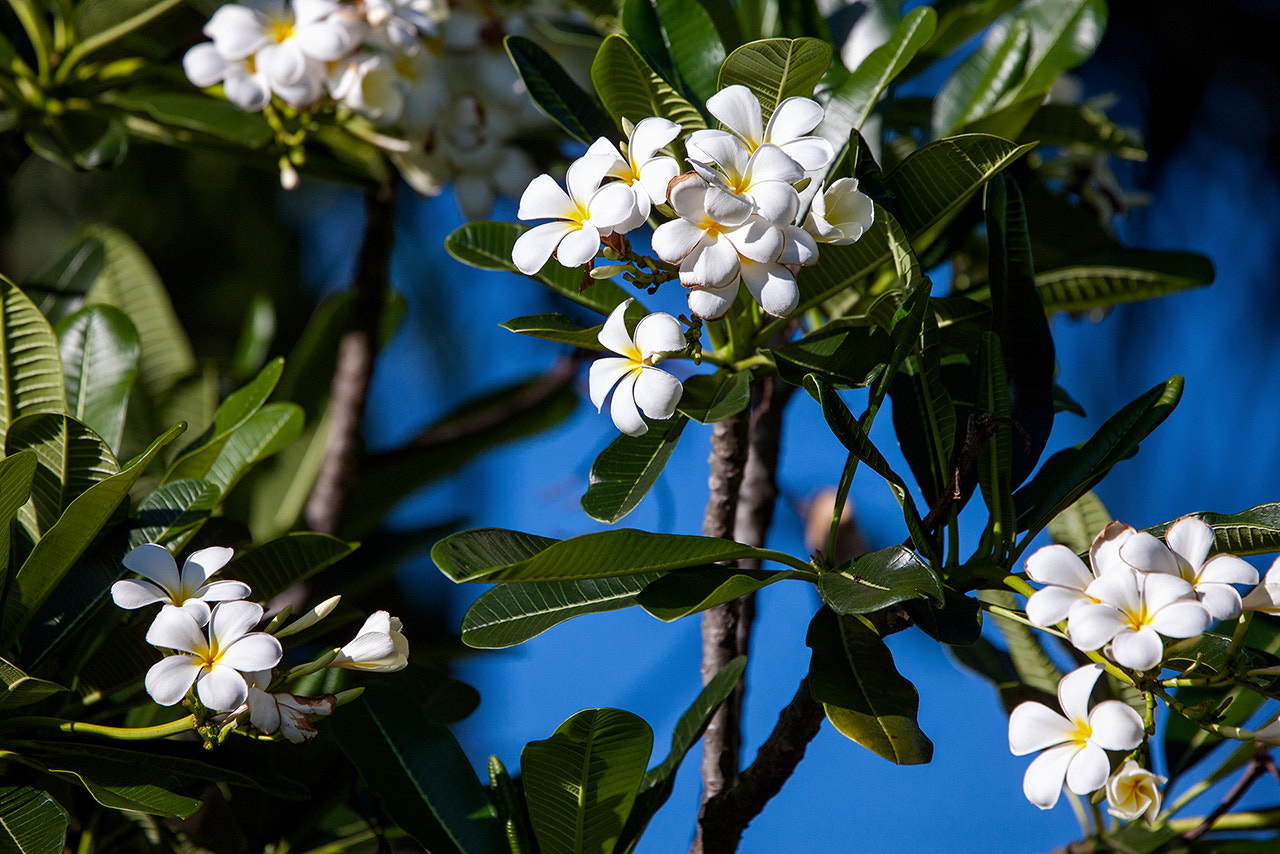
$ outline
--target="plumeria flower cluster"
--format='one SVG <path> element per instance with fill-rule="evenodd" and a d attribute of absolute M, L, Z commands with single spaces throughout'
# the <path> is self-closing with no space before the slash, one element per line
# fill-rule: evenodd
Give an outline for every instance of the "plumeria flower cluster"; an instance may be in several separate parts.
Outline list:
<path fill-rule="evenodd" d="M 809 134 L 824 118 L 823 108 L 810 98 L 792 97 L 779 103 L 766 124 L 758 98 L 744 85 L 732 85 L 711 96 L 706 105 L 723 129 L 696 130 L 682 139 L 689 158 L 685 169 L 665 151 L 681 136 L 682 128 L 665 118 L 651 117 L 623 126 L 628 138 L 620 145 L 601 137 L 568 170 L 566 191 L 548 175 L 538 176 L 522 194 L 518 216 L 525 220 L 551 220 L 524 233 L 512 249 L 513 262 L 520 271 L 532 276 L 553 256 L 565 267 L 591 266 L 604 243 L 606 256 L 649 267 L 628 276 L 638 284 L 658 283 L 651 265 L 635 254 L 623 237 L 658 213 L 666 219 L 653 229 L 651 246 L 667 271 L 687 289 L 690 312 L 707 320 L 724 316 L 734 304 L 742 284 L 768 315 L 787 317 L 799 305 L 798 269 L 819 262 L 819 244 L 854 243 L 874 222 L 874 205 L 851 178 L 839 179 L 816 193 L 804 217 L 799 188 L 831 166 L 835 152 L 825 139 Z"/>
<path fill-rule="evenodd" d="M 288 610 L 272 620 L 265 630 L 257 630 L 264 617 L 264 607 L 248 599 L 253 591 L 241 581 L 212 579 L 234 557 L 232 548 L 214 547 L 193 552 L 180 570 L 165 546 L 145 543 L 128 553 L 122 563 L 142 578 L 120 580 L 111 587 L 112 598 L 119 607 L 132 610 L 157 604 L 161 606 L 146 634 L 146 640 L 165 655 L 147 671 L 144 684 L 148 693 L 159 705 L 170 706 L 194 698 L 208 712 L 230 712 L 232 718 L 246 715 L 250 724 L 264 735 L 278 734 L 293 742 L 308 741 L 317 734 L 309 718 L 330 714 L 343 698 L 332 695 L 305 697 L 270 690 L 280 681 L 274 674 L 284 655 L 280 639 L 314 625 L 333 611 L 341 597 L 333 597 L 287 625 Z M 399 620 L 380 610 L 368 618 L 353 641 L 289 672 L 290 679 L 326 667 L 386 672 L 407 666 L 408 646 Z"/>
<path fill-rule="evenodd" d="M 1088 566 L 1067 547 L 1055 544 L 1038 550 L 1025 561 L 1028 578 L 1045 586 L 1029 597 L 1026 610 L 1029 622 L 1045 628 L 1065 620 L 1070 641 L 1080 651 L 1100 650 L 1118 664 L 1136 671 L 1149 671 L 1159 667 L 1164 658 L 1163 638 L 1191 638 L 1206 632 L 1215 621 L 1238 618 L 1244 606 L 1235 585 L 1257 585 L 1258 573 L 1248 562 L 1229 554 L 1210 555 L 1214 540 L 1212 529 L 1199 518 L 1185 517 L 1169 527 L 1164 541 L 1120 523 L 1111 523 L 1093 540 Z"/>

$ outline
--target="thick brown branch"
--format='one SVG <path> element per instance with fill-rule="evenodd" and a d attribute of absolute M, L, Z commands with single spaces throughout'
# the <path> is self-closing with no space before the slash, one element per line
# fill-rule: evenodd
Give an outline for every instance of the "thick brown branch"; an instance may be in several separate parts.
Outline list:
<path fill-rule="evenodd" d="M 305 510 L 307 525 L 314 531 L 332 534 L 336 532 L 346 500 L 357 478 L 360 447 L 360 431 L 378 344 L 378 334 L 388 287 L 389 267 L 393 238 L 394 191 L 389 183 L 366 195 L 367 223 L 353 288 L 354 296 L 348 330 L 340 340 L 328 411 L 328 436 L 323 460 Z"/>

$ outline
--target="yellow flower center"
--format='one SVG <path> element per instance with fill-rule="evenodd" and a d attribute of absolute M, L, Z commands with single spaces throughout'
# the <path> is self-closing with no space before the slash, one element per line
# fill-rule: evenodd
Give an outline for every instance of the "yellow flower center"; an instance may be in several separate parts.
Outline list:
<path fill-rule="evenodd" d="M 283 20 L 271 21 L 269 29 L 269 36 L 277 43 L 282 43 L 294 34 L 294 27 L 292 21 Z"/>
<path fill-rule="evenodd" d="M 1088 720 L 1075 720 L 1075 730 L 1071 737 L 1071 741 L 1082 745 L 1092 736 L 1092 728 Z"/>

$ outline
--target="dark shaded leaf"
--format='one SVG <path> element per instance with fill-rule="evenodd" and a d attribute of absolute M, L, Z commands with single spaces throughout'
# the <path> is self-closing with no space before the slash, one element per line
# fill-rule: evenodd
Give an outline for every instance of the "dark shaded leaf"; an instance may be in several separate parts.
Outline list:
<path fill-rule="evenodd" d="M 803 577 L 791 570 L 771 572 L 735 569 L 731 567 L 711 566 L 671 571 L 645 587 L 636 600 L 648 613 L 661 620 L 668 622 L 732 601 L 784 579 Z"/>
<path fill-rule="evenodd" d="M 750 404 L 751 373 L 747 372 L 721 372 L 711 375 L 696 375 L 689 378 L 683 384 L 683 393 L 678 406 L 678 411 L 700 423 L 707 424 L 723 420 L 741 412 Z"/>
<path fill-rule="evenodd" d="M 840 615 L 870 613 L 907 600 L 927 597 L 940 605 L 943 601 L 943 588 L 936 572 L 914 552 L 902 546 L 893 547 L 864 555 L 839 568 L 822 574 L 818 582 L 818 588 L 824 601 L 831 610 Z"/>
<path fill-rule="evenodd" d="M 571 136 L 588 146 L 601 136 L 613 140 L 615 131 L 611 120 L 594 98 L 580 88 L 554 58 L 534 42 L 521 36 L 512 35 L 503 39 L 506 49 L 534 103 Z"/>
<path fill-rule="evenodd" d="M 90 305 L 59 322 L 56 329 L 64 372 L 68 414 L 89 427 L 113 450 L 119 450 L 131 390 L 138 375 L 141 353 L 141 343 L 131 321 L 118 309 L 103 305 Z"/>
<path fill-rule="evenodd" d="M 236 556 L 221 573 L 220 577 L 242 581 L 250 586 L 256 599 L 268 599 L 349 555 L 357 546 L 327 535 L 310 532 L 294 532 Z"/>

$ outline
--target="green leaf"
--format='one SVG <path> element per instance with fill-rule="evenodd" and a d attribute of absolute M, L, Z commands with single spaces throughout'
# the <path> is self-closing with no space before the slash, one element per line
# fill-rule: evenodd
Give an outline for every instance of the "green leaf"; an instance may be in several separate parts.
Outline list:
<path fill-rule="evenodd" d="M 202 806 L 202 801 L 169 791 L 180 786 L 179 781 L 164 771 L 133 761 L 111 761 L 98 756 L 73 754 L 67 753 L 49 764 L 49 770 L 58 776 L 70 779 L 83 786 L 96 801 L 106 807 L 168 817 L 188 818 Z"/>
<path fill-rule="evenodd" d="M 838 152 L 848 143 L 850 132 L 861 128 L 876 105 L 883 91 L 903 71 L 914 56 L 929 40 L 935 29 L 937 17 L 933 9 L 925 7 L 913 11 L 901 20 L 887 42 L 873 51 L 833 89 L 826 105 L 826 116 L 815 132 L 829 140 Z"/>
<path fill-rule="evenodd" d="M 812 650 L 808 681 L 813 699 L 823 704 L 828 718 L 843 735 L 895 764 L 926 764 L 932 759 L 933 745 L 917 724 L 919 698 L 915 687 L 897 671 L 889 650 L 877 633 L 857 616 L 839 616 L 825 606 L 817 612 L 809 627 L 806 643 Z"/>
<path fill-rule="evenodd" d="M 76 34 L 82 42 L 93 38 L 108 43 L 142 26 L 181 4 L 183 0 L 85 0 L 76 7 L 73 22 Z"/>
<path fill-rule="evenodd" d="M 433 854 L 492 854 L 506 848 L 500 823 L 466 755 L 448 729 L 427 717 L 408 696 L 384 684 L 369 684 L 359 699 L 336 710 L 329 725 L 338 743 L 392 821 Z"/>
<path fill-rule="evenodd" d="M 1003 563 L 1005 556 L 1012 547 L 1016 534 L 1016 517 L 1012 499 L 1011 474 L 1014 463 L 1014 453 L 1009 396 L 1010 383 L 1005 374 L 1005 361 L 999 339 L 994 333 L 985 333 L 978 356 L 978 385 L 974 409 L 975 413 L 987 413 L 995 419 L 990 435 L 981 443 L 977 463 L 978 483 L 990 516 L 982 536 L 981 554 L 985 557 L 991 557 L 995 563 Z"/>
<path fill-rule="evenodd" d="M 675 775 L 685 756 L 701 738 L 713 714 L 730 695 L 742 677 L 747 661 L 746 656 L 739 656 L 729 662 L 710 680 L 677 722 L 672 734 L 671 748 L 665 760 L 647 772 L 622 834 L 614 848 L 618 852 L 626 851 L 643 833 L 649 821 L 669 798 L 674 787 Z"/>
<path fill-rule="evenodd" d="M 620 577 L 558 582 L 534 582 L 522 584 L 499 584 L 479 596 L 468 610 L 461 625 L 462 641 L 470 647 L 490 649 L 505 648 L 522 643 L 561 623 L 580 615 L 618 610 L 636 604 L 637 594 L 661 575 L 652 573 Z"/>
<path fill-rule="evenodd" d="M 995 624 L 1005 639 L 1010 659 L 1019 680 L 1028 687 L 1054 696 L 1063 673 L 1048 655 L 1043 642 L 1044 635 L 1024 624 L 1001 616 L 992 616 Z M 982 592 L 983 599 L 1014 610 L 1017 606 L 1013 593 L 991 590 Z"/>
<path fill-rule="evenodd" d="M 100 273 L 105 259 L 105 252 L 100 241 L 92 238 L 73 241 L 55 263 L 23 284 L 22 289 L 51 323 L 56 323 L 77 309 L 89 289 Z"/>
<path fill-rule="evenodd" d="M 220 488 L 224 497 L 233 488 L 252 466 L 278 452 L 301 434 L 305 417 L 301 407 L 291 403 L 269 403 L 249 417 L 244 423 L 231 433 L 230 437 L 222 447 L 204 479 Z"/>
<path fill-rule="evenodd" d="M 594 98 L 581 89 L 555 59 L 536 43 L 524 37 L 511 35 L 503 39 L 506 49 L 522 80 L 530 97 L 543 113 L 553 120 L 571 136 L 588 146 L 601 136 L 613 139 L 615 131 L 611 120 Z"/>
<path fill-rule="evenodd" d="M 737 599 L 784 579 L 804 577 L 791 570 L 768 572 L 736 569 L 732 567 L 710 566 L 669 572 L 646 587 L 637 598 L 637 602 L 651 615 L 667 623 Z"/>
<path fill-rule="evenodd" d="M 1030 99 L 1039 99 L 1048 92 L 1058 75 L 1078 66 L 1091 56 L 1100 41 L 1107 22 L 1107 6 L 1105 0 L 1028 0 L 1018 10 L 1017 17 L 1031 27 L 1031 49 L 1026 62 L 1026 72 L 1020 83 L 1006 92 L 999 102 L 1002 107 Z"/>
<path fill-rule="evenodd" d="M 114 168 L 123 161 L 128 145 L 128 135 L 120 121 L 95 110 L 77 110 L 63 113 L 57 116 L 46 115 L 26 126 L 24 140 L 34 153 L 51 162 L 73 171 L 85 171 Z"/>
<path fill-rule="evenodd" d="M 530 742 L 521 753 L 522 782 L 534 832 L 541 854 L 610 854 L 622 832 L 645 773 L 653 742 L 652 730 L 642 718 L 618 709 L 587 709 L 569 718 L 547 740 Z"/>
<path fill-rule="evenodd" d="M 131 518 L 138 525 L 130 533 L 130 546 L 136 546 L 145 543 L 156 543 L 169 545 L 172 551 L 180 551 L 182 547 L 214 512 L 220 501 L 221 493 L 217 486 L 201 480 L 187 479 L 169 482 L 158 487 L 139 503 Z"/>
<path fill-rule="evenodd" d="M 766 559 L 769 555 L 755 548 L 723 539 L 684 535 L 651 533 L 632 529 L 607 530 L 560 541 L 497 528 L 480 528 L 457 533 L 443 539 L 432 548 L 431 557 L 441 571 L 456 582 L 543 581 L 565 581 L 631 575 L 670 570 L 741 558 Z"/>
<path fill-rule="evenodd" d="M 1030 47 L 1031 27 L 1026 21 L 1016 18 L 991 28 L 980 47 L 960 64 L 943 85 L 934 100 L 931 124 L 933 138 L 940 138 L 951 135 L 958 129 L 985 116 L 993 110 L 998 100 L 1022 75 Z"/>
<path fill-rule="evenodd" d="M 153 399 L 169 391 L 180 379 L 195 373 L 197 365 L 190 344 L 157 273 L 137 244 L 121 231 L 106 225 L 90 225 L 77 232 L 76 239 L 96 239 L 104 247 L 105 259 L 101 272 L 86 296 L 87 301 L 107 304 L 122 310 L 134 325 L 142 344 L 138 380 L 141 390 L 146 397 Z"/>
<path fill-rule="evenodd" d="M 1225 514 L 1206 512 L 1193 514 L 1212 528 L 1215 536 L 1214 551 L 1242 555 L 1264 554 L 1280 550 L 1280 503 L 1266 503 L 1235 514 Z M 1177 519 L 1145 529 L 1154 536 L 1163 538 L 1168 529 Z"/>
<path fill-rule="evenodd" d="M 517 239 L 530 227 L 517 223 L 484 221 L 469 223 L 452 232 L 446 240 L 445 247 L 453 257 L 471 266 L 489 270 L 519 272 L 511 259 L 511 250 Z M 554 257 L 532 278 L 572 301 L 605 315 L 631 296 L 616 284 L 607 280 L 595 280 L 585 277 L 581 269 L 563 267 Z"/>
<path fill-rule="evenodd" d="M 635 123 L 650 116 L 663 117 L 681 126 L 684 134 L 707 127 L 701 113 L 656 71 L 625 36 L 614 33 L 607 36 L 596 53 L 591 70 L 592 81 L 608 113 L 620 124 L 623 117 Z"/>
<path fill-rule="evenodd" d="M 717 79 L 726 55 L 725 45 L 709 10 L 700 0 L 653 0 L 667 50 L 681 78 L 692 93 L 704 101 L 717 92 Z"/>
<path fill-rule="evenodd" d="M 913 77 L 925 68 L 964 45 L 976 34 L 990 26 L 995 20 L 1018 5 L 1022 0 L 959 0 L 938 5 L 938 21 L 932 38 L 917 54 L 903 73 L 904 77 Z"/>
<path fill-rule="evenodd" d="M 277 385 L 283 371 L 283 359 L 277 358 L 266 365 L 254 380 L 228 396 L 217 409 L 213 423 L 203 435 L 193 441 L 165 472 L 164 483 L 182 479 L 202 479 L 208 475 L 226 446 L 263 406 Z"/>
<path fill-rule="evenodd" d="M 113 91 L 110 95 L 111 103 L 126 110 L 146 115 L 161 124 L 206 134 L 248 149 L 261 149 L 274 139 L 274 132 L 262 114 L 246 112 L 229 101 L 193 92 L 158 91 L 152 92 L 125 92 Z"/>
<path fill-rule="evenodd" d="M 67 691 L 65 687 L 46 680 L 31 677 L 6 660 L 0 658 L 0 688 L 0 710 L 12 709 L 38 702 L 56 693 Z"/>
<path fill-rule="evenodd" d="M 62 413 L 66 407 L 63 373 L 57 340 L 48 322 L 22 291 L 6 279 L 0 278 L 0 343 L 5 357 L 0 362 L 0 443 L 4 438 L 14 421 L 22 415 L 39 412 Z"/>
<path fill-rule="evenodd" d="M 1085 312 L 1095 309 L 1160 297 L 1207 285 L 1214 281 L 1214 268 L 1208 258 L 1194 253 L 1124 250 L 1098 259 L 1096 263 L 1085 263 L 1036 273 L 1036 283 L 1047 312 Z"/>
<path fill-rule="evenodd" d="M 1082 495 L 1078 499 L 1055 516 L 1048 524 L 1048 532 L 1054 543 L 1065 545 L 1079 555 L 1088 551 L 1094 538 L 1112 521 L 1111 515 L 1099 497 L 1091 490 Z"/>
<path fill-rule="evenodd" d="M 6 455 L 29 449 L 36 454 L 38 464 L 32 484 L 32 502 L 19 510 L 19 518 L 34 541 L 53 527 L 73 500 L 94 485 L 120 472 L 118 462 L 101 438 L 84 425 L 66 415 L 49 413 L 37 413 L 21 417 L 11 425 L 5 444 Z"/>
<path fill-rule="evenodd" d="M 836 613 L 841 615 L 870 613 L 907 600 L 927 597 L 939 604 L 943 603 L 944 592 L 938 574 L 914 552 L 902 546 L 893 547 L 864 555 L 835 570 L 823 573 L 818 582 L 818 588 L 824 602 Z"/>
<path fill-rule="evenodd" d="M 1117 125 L 1100 110 L 1085 105 L 1056 103 L 1045 103 L 1038 108 L 1023 131 L 1021 138 L 1038 140 L 1042 145 L 1061 146 L 1082 146 L 1130 160 L 1144 161 L 1147 155 L 1141 140 Z"/>
<path fill-rule="evenodd" d="M 250 586 L 256 599 L 269 599 L 351 554 L 359 544 L 348 543 L 327 535 L 309 532 L 293 532 L 236 556 L 221 573 L 221 577 L 242 581 Z"/>
<path fill-rule="evenodd" d="M 610 524 L 617 522 L 637 506 L 656 481 L 677 444 L 688 419 L 682 416 L 664 421 L 653 422 L 646 434 L 638 437 L 623 434 L 614 439 L 595 460 L 590 471 L 588 488 L 580 501 L 584 512 L 593 519 Z"/>
<path fill-rule="evenodd" d="M 537 338 L 594 350 L 605 350 L 597 338 L 602 325 L 586 328 L 582 327 L 568 317 L 558 313 L 543 314 L 517 317 L 498 325 L 513 332 Z"/>
<path fill-rule="evenodd" d="M 1184 383 L 1182 376 L 1174 376 L 1137 398 L 1105 422 L 1093 437 L 1081 444 L 1058 453 L 1047 459 L 1035 477 L 1015 493 L 1014 502 L 1018 510 L 1018 529 L 1028 531 L 1020 550 L 1055 516 L 1102 480 L 1116 464 L 1136 453 L 1139 443 L 1170 415 L 1180 399 Z"/>
<path fill-rule="evenodd" d="M 814 373 L 835 388 L 860 388 L 869 385 L 885 367 L 891 352 L 891 342 L 881 327 L 861 319 L 833 321 L 806 336 L 773 351 L 779 374 L 785 381 L 794 385 L 801 385 L 805 374 Z"/>
<path fill-rule="evenodd" d="M 0 786 L 0 842 L 3 848 L 16 854 L 62 854 L 69 818 L 67 811 L 45 792 L 23 786 Z"/>
<path fill-rule="evenodd" d="M 818 39 L 810 38 L 787 39 L 783 38 L 771 38 L 748 43 L 734 50 L 725 60 L 719 71 L 718 89 L 738 84 L 746 86 L 755 94 L 761 104 L 763 119 L 767 123 L 777 105 L 791 96 L 811 97 L 815 87 L 830 66 L 832 54 L 830 45 Z"/>
<path fill-rule="evenodd" d="M 68 413 L 94 431 L 114 450 L 120 447 L 130 392 L 138 375 L 141 353 L 141 344 L 136 330 L 123 312 L 106 305 L 90 305 L 59 322 L 57 328 L 66 389 Z"/>
<path fill-rule="evenodd" d="M 708 424 L 724 420 L 744 410 L 750 403 L 751 374 L 747 372 L 729 372 L 720 371 L 712 375 L 696 375 L 689 378 L 683 383 L 683 392 L 677 410 L 699 423 Z"/>
<path fill-rule="evenodd" d="M 11 552 L 12 522 L 19 511 L 30 499 L 34 475 L 38 462 L 35 452 L 23 451 L 0 460 L 0 583 L 7 583 L 7 575 L 10 569 Z"/>
<path fill-rule="evenodd" d="M 914 625 L 937 642 L 953 646 L 967 646 L 976 643 L 981 637 L 983 621 L 983 611 L 977 599 L 961 594 L 952 587 L 943 585 L 943 605 L 936 605 L 928 598 L 907 600 L 903 605 Z"/>
<path fill-rule="evenodd" d="M 23 564 L 12 577 L 0 627 L 0 650 L 9 648 L 34 615 L 125 499 L 129 491 L 157 454 L 183 431 L 185 425 L 178 425 L 158 438 L 120 472 L 93 485 L 72 501 L 60 518 L 37 543 Z"/>
<path fill-rule="evenodd" d="M 890 388 L 893 404 L 893 419 L 900 445 L 926 501 L 934 507 L 949 487 L 954 495 L 954 459 L 957 424 L 956 405 L 941 375 L 942 341 L 935 311 L 927 311 L 920 332 L 920 353 L 904 361 L 904 371 L 894 378 Z M 930 307 L 936 309 L 940 300 L 930 299 Z"/>

